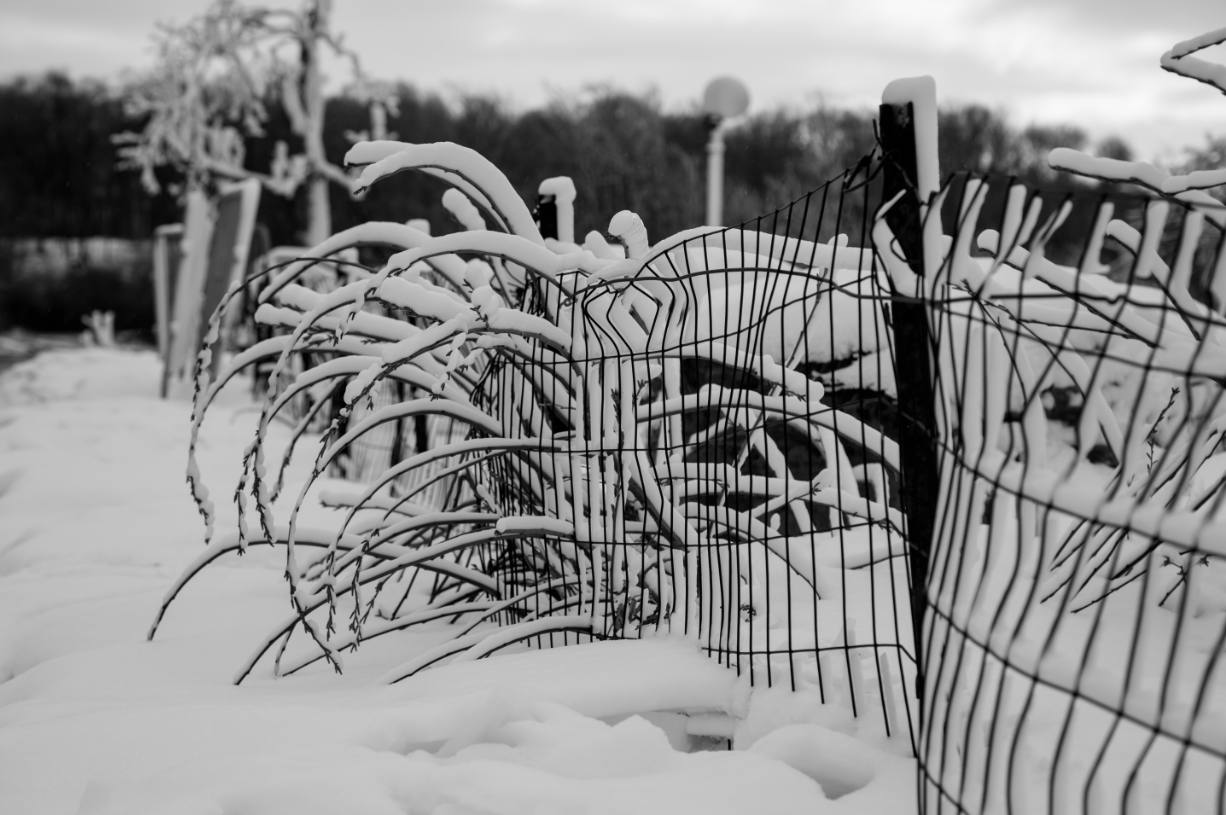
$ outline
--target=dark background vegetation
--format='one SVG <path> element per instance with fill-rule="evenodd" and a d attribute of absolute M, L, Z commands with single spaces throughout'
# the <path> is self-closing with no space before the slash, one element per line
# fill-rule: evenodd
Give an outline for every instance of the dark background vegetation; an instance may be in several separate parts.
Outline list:
<path fill-rule="evenodd" d="M 113 135 L 142 127 L 126 114 L 119 94 L 103 84 L 52 74 L 0 83 L 0 328 L 19 327 L 39 331 L 80 330 L 80 316 L 94 308 L 115 310 L 118 330 L 146 330 L 153 323 L 148 262 L 107 269 L 87 259 L 33 280 L 15 273 L 13 259 L 15 239 L 83 239 L 94 235 L 146 241 L 156 226 L 180 219 L 171 177 L 157 196 L 147 195 L 136 172 L 118 169 Z M 477 150 L 499 167 L 531 206 L 539 181 L 558 174 L 572 176 L 579 192 L 576 208 L 576 236 L 606 227 L 612 214 L 627 208 L 641 215 L 653 240 L 704 222 L 706 127 L 701 113 L 665 111 L 654 98 L 598 87 L 538 109 L 519 113 L 495 97 L 474 95 L 446 99 L 402 84 L 397 90 L 398 110 L 387 123 L 398 139 L 415 142 L 451 141 Z M 725 222 L 736 224 L 787 203 L 851 167 L 874 147 L 873 110 L 845 110 L 816 105 L 756 113 L 727 135 Z M 945 108 L 940 117 L 941 171 L 1004 174 L 1050 190 L 1091 189 L 1090 183 L 1050 171 L 1044 162 L 1047 151 L 1056 146 L 1076 147 L 1119 158 L 1132 157 L 1127 144 L 1118 138 L 1092 145 L 1083 131 L 1073 127 L 1014 127 L 1002 112 L 975 105 Z M 414 173 L 383 182 L 359 202 L 333 186 L 333 226 L 338 229 L 369 220 L 429 219 L 436 235 L 458 228 L 441 205 L 442 182 Z M 297 243 L 306 203 L 264 193 L 259 219 L 273 245 Z M 351 142 L 346 134 L 368 127 L 366 108 L 342 96 L 328 102 L 326 142 L 330 159 L 339 163 Z M 275 140 L 295 141 L 276 104 L 264 137 L 248 141 L 247 162 L 250 169 L 267 170 Z M 1198 157 L 1205 166 L 1217 166 L 1224 142 L 1212 143 Z M 1003 190 L 990 202 L 989 211 L 1003 200 Z"/>

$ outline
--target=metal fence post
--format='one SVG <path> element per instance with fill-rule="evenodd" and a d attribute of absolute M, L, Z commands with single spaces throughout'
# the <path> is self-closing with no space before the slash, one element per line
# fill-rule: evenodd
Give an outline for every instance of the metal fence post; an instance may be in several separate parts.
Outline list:
<path fill-rule="evenodd" d="M 915 636 L 917 674 L 916 687 L 922 724 L 923 672 L 921 637 L 931 541 L 934 529 L 938 487 L 938 469 L 936 452 L 932 352 L 926 304 L 922 300 L 895 295 L 891 303 L 899 416 L 898 436 L 901 470 L 901 489 L 908 530 L 912 613 Z M 904 194 L 884 216 L 908 264 L 921 279 L 924 275 L 921 202 L 918 193 L 918 169 L 914 105 L 908 103 L 880 105 L 879 124 L 884 166 L 883 201 L 889 201 L 900 192 Z"/>

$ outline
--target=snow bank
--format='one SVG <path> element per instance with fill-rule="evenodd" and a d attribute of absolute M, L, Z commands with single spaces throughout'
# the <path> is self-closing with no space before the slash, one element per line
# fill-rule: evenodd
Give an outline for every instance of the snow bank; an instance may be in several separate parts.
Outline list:
<path fill-rule="evenodd" d="M 836 706 L 801 705 L 756 690 L 685 641 L 668 638 L 527 651 L 520 645 L 481 661 L 435 667 L 394 686 L 377 686 L 374 679 L 451 635 L 443 622 L 371 640 L 342 677 L 320 663 L 279 681 L 262 669 L 236 688 L 231 674 L 263 634 L 263 622 L 286 615 L 282 554 L 262 546 L 218 562 L 187 586 L 152 643 L 143 636 L 165 590 L 201 549 L 201 523 L 181 479 L 190 423 L 186 405 L 156 399 L 159 370 L 154 354 L 101 349 L 41 355 L 0 378 L 0 813 L 323 813 L 483 812 L 844 813 L 914 811 L 914 764 L 859 740 L 851 748 Z M 233 484 L 258 417 L 241 378 L 220 393 L 199 450 L 200 467 L 214 484 Z M 710 725 L 736 733 L 734 751 L 685 752 L 728 744 L 702 735 Z M 329 509 L 304 508 L 303 525 L 329 517 Z M 306 463 L 288 473 L 289 495 L 306 476 Z M 290 428 L 273 425 L 272 447 L 286 443 Z"/>

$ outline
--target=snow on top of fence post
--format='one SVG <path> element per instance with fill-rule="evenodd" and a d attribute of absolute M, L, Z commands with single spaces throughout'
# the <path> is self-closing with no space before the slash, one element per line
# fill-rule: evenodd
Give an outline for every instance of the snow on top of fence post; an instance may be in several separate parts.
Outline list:
<path fill-rule="evenodd" d="M 937 148 L 938 137 L 935 81 L 930 75 L 910 78 L 902 78 L 891 81 L 882 92 L 882 103 L 892 105 L 912 105 L 914 123 L 917 177 L 915 181 L 922 206 L 926 206 L 928 199 L 940 189 L 940 173 Z"/>
<path fill-rule="evenodd" d="M 628 210 L 622 210 L 613 216 L 609 223 L 608 234 L 621 240 L 626 250 L 627 257 L 634 259 L 643 259 L 647 257 L 650 244 L 645 226 L 638 215 Z"/>

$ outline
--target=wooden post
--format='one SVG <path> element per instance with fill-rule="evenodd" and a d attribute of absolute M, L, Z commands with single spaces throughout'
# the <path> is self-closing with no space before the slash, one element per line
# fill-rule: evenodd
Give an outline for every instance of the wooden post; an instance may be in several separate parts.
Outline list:
<path fill-rule="evenodd" d="M 208 198 L 200 188 L 188 191 L 185 211 L 182 237 L 180 241 L 179 270 L 175 278 L 175 291 L 169 326 L 168 345 L 160 388 L 162 398 L 169 396 L 171 383 L 192 376 L 192 368 L 198 347 L 200 302 L 207 272 L 213 225 Z"/>
<path fill-rule="evenodd" d="M 154 232 L 153 255 L 156 330 L 159 356 L 165 367 L 170 347 L 170 329 L 174 304 L 177 276 L 180 270 L 181 242 L 183 235 L 183 224 L 171 224 L 158 227 Z"/>
<path fill-rule="evenodd" d="M 921 636 L 926 597 L 930 549 L 933 536 L 938 492 L 938 467 L 935 436 L 932 348 L 926 304 L 922 300 L 895 295 L 891 304 L 899 414 L 898 436 L 901 470 L 901 490 L 908 527 L 912 614 L 915 636 L 917 671 L 916 692 L 921 701 L 920 718 L 922 723 L 923 677 Z M 880 105 L 879 124 L 884 166 L 883 201 L 890 201 L 901 191 L 903 195 L 884 216 L 909 266 L 922 280 L 924 273 L 921 208 L 914 106 L 910 103 Z"/>
<path fill-rule="evenodd" d="M 542 238 L 555 240 L 559 238 L 556 196 L 548 193 L 538 193 L 536 204 L 533 214 Z"/>
<path fill-rule="evenodd" d="M 575 243 L 574 227 L 575 203 L 577 194 L 575 186 L 571 178 L 563 176 L 544 179 L 538 186 L 537 202 L 533 214 L 542 238 L 556 240 L 563 243 Z"/>

